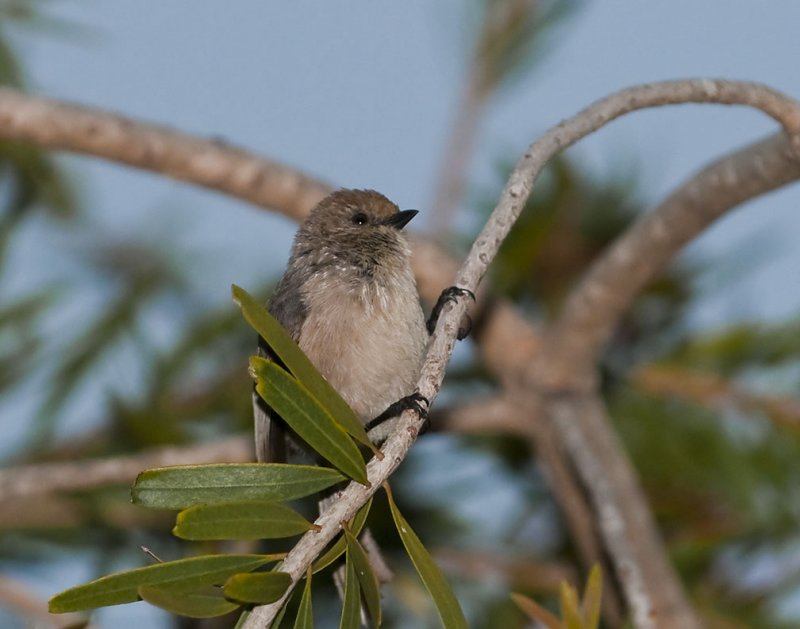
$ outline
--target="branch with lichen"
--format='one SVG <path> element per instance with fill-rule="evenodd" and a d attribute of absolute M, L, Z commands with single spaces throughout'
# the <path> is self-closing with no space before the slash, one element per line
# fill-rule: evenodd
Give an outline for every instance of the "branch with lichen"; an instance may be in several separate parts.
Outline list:
<path fill-rule="evenodd" d="M 650 232 L 633 229 L 624 236 L 638 243 L 644 257 L 634 255 L 635 248 L 615 248 L 602 259 L 615 258 L 616 280 L 593 270 L 575 294 L 542 343 L 534 342 L 539 359 L 518 382 L 534 383 L 546 417 L 556 417 L 556 433 L 586 486 L 599 516 L 600 535 L 621 576 L 632 576 L 622 584 L 637 626 L 670 626 L 670 619 L 685 618 L 689 627 L 697 624 L 664 555 L 642 496 L 624 485 L 636 477 L 622 478 L 604 467 L 609 460 L 629 466 L 603 416 L 604 412 L 592 389 L 594 363 L 607 331 L 649 274 L 655 274 L 672 255 L 708 223 L 678 225 L 653 219 Z M 686 204 L 690 215 L 698 202 L 720 199 L 717 216 L 744 200 L 797 178 L 796 151 L 800 113 L 795 102 L 772 90 L 756 84 L 719 81 L 675 81 L 627 89 L 601 101 L 554 128 L 533 144 L 516 168 L 489 222 L 479 237 L 459 275 L 459 285 L 474 290 L 520 212 L 542 167 L 553 155 L 617 117 L 640 108 L 688 102 L 704 102 L 747 105 L 760 109 L 780 122 L 791 138 L 780 135 L 724 161 L 706 178 L 703 173 L 671 197 L 673 208 Z M 46 147 L 86 152 L 203 185 L 299 217 L 328 190 L 325 186 L 238 150 L 149 125 L 144 129 L 117 116 L 28 97 L 11 90 L 0 90 L 0 137 L 30 141 Z M 405 414 L 385 448 L 386 459 L 367 465 L 372 488 L 353 484 L 344 491 L 341 499 L 317 520 L 323 530 L 302 538 L 283 566 L 297 579 L 319 550 L 338 532 L 339 522 L 350 517 L 384 479 L 397 467 L 415 438 L 419 425 L 412 413 Z M 432 399 L 439 388 L 465 303 L 448 306 L 434 335 L 419 386 L 422 394 Z M 611 515 L 621 518 L 624 526 L 638 525 L 638 512 L 621 508 L 615 501 L 628 498 L 646 515 L 642 539 L 623 540 L 609 528 L 609 505 L 602 502 L 603 497 L 610 499 Z M 675 229 L 681 234 L 660 248 L 655 263 L 632 283 L 629 275 L 649 260 L 654 242 L 658 244 Z M 667 581 L 654 581 L 642 567 L 640 550 L 650 548 L 646 561 L 661 567 Z M 256 608 L 247 626 L 263 626 L 277 609 L 277 605 Z M 506 309 L 507 318 L 530 336 L 530 328 Z M 604 450 L 586 444 L 586 436 L 600 435 Z M 261 184 L 275 176 L 280 195 Z M 595 421 L 587 422 L 573 412 L 582 407 Z M 515 335 L 496 333 L 491 336 L 509 343 Z M 678 592 L 667 601 L 660 590 Z M 146 142 L 131 145 L 141 131 Z M 656 601 L 672 603 L 673 608 L 664 610 Z M 755 169 L 753 180 L 738 176 Z M 597 476 L 591 465 L 599 461 L 601 473 Z M 729 177 L 728 166 L 735 169 L 737 177 Z M 243 167 L 239 173 L 227 160 Z M 635 553 L 624 545 L 637 544 Z M 560 398 L 552 393 L 573 392 Z M 558 341 L 569 341 L 560 351 Z M 600 295 L 599 305 L 590 305 Z"/>

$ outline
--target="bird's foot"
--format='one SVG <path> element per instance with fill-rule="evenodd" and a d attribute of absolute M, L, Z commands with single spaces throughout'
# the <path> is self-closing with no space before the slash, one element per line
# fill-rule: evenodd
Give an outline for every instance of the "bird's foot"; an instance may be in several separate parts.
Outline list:
<path fill-rule="evenodd" d="M 471 290 L 455 286 L 450 286 L 442 292 L 433 309 L 426 325 L 429 334 L 433 333 L 443 308 L 448 302 L 455 302 L 460 297 L 468 296 L 475 302 L 475 295 Z M 458 330 L 457 339 L 462 340 L 468 336 L 472 326 L 472 320 L 466 313 Z"/>
<path fill-rule="evenodd" d="M 423 422 L 418 434 L 422 434 L 428 430 L 429 424 L 428 414 L 429 400 L 418 392 L 416 392 L 393 403 L 384 411 L 365 425 L 365 430 L 369 433 L 371 438 L 375 435 L 378 436 L 378 441 L 383 442 L 388 435 L 376 435 L 382 431 L 373 431 L 389 420 L 396 417 L 406 410 L 414 410 Z"/>

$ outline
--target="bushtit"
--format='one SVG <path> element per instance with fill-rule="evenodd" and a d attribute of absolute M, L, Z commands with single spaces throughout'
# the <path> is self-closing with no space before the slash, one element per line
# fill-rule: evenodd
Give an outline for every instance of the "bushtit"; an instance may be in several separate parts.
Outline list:
<path fill-rule="evenodd" d="M 285 328 L 322 374 L 352 408 L 368 428 L 382 419 L 396 415 L 410 404 L 424 412 L 420 397 L 413 392 L 433 321 L 426 325 L 410 263 L 410 249 L 402 229 L 417 213 L 416 209 L 402 211 L 382 194 L 371 190 L 338 190 L 322 200 L 310 213 L 297 232 L 286 270 L 268 304 L 269 311 Z M 286 425 L 254 394 L 256 446 L 259 461 L 281 462 L 286 460 Z M 452 291 L 444 293 L 432 316 L 437 318 L 442 302 L 454 296 Z M 261 342 L 258 353 L 269 355 L 268 349 Z"/>
<path fill-rule="evenodd" d="M 453 286 L 442 293 L 426 325 L 410 263 L 410 249 L 402 230 L 418 211 L 402 210 L 380 193 L 370 190 L 339 190 L 326 197 L 312 210 L 296 234 L 287 268 L 268 304 L 269 311 L 280 322 L 321 373 L 366 424 L 371 440 L 381 442 L 389 431 L 376 428 L 384 420 L 393 417 L 412 405 L 425 418 L 428 402 L 414 391 L 428 338 L 446 301 L 470 292 Z M 286 462 L 288 445 L 303 444 L 254 391 L 253 398 L 257 460 L 264 462 Z M 361 537 L 380 582 L 388 581 L 392 574 L 367 528 Z M 269 348 L 259 338 L 259 354 L 270 357 Z M 343 573 L 339 570 L 334 577 L 342 595 Z M 321 500 L 320 509 L 335 498 L 331 495 Z M 467 333 L 459 330 L 459 339 Z M 367 614 L 362 608 L 362 621 Z"/>

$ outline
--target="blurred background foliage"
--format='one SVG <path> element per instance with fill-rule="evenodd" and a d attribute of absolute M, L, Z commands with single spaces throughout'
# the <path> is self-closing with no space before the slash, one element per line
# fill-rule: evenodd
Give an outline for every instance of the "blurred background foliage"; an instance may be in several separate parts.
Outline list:
<path fill-rule="evenodd" d="M 50 155 L 24 145 L 0 143 L 0 392 L 5 400 L 28 399 L 23 448 L 5 452 L 5 465 L 134 453 L 160 444 L 186 444 L 250 430 L 250 384 L 245 365 L 255 341 L 234 307 L 209 308 L 186 277 L 203 263 L 202 252 L 181 251 L 180 244 L 140 236 L 112 237 L 82 213 L 81 189 Z M 734 328 L 697 332 L 686 321 L 705 262 L 696 256 L 675 265 L 641 295 L 617 333 L 602 365 L 605 396 L 618 430 L 633 459 L 689 594 L 710 627 L 788 627 L 800 624 L 784 610 L 800 596 L 800 567 L 790 560 L 800 541 L 800 321 L 738 323 Z M 532 456 L 511 438 L 434 434 L 422 439 L 393 482 L 402 511 L 451 576 L 474 627 L 524 627 L 525 621 L 508 596 L 513 589 L 555 608 L 560 580 L 585 581 L 546 481 Z M 597 180 L 569 156 L 556 159 L 550 166 L 491 270 L 491 289 L 515 302 L 533 321 L 551 318 L 571 287 L 603 249 L 644 210 L 638 172 Z M 86 576 L 104 573 L 125 561 L 141 563 L 141 543 L 172 559 L 199 550 L 170 536 L 171 516 L 132 508 L 126 486 L 2 506 L 0 510 L 0 565 L 6 574 L 34 575 L 78 564 Z M 482 105 L 537 69 L 550 38 L 566 27 L 580 3 L 540 3 L 524 0 L 486 0 L 472 3 L 474 29 L 465 92 L 474 114 L 453 127 L 451 145 L 479 129 Z M 387 626 L 432 626 L 431 609 L 396 540 L 385 503 L 377 499 L 372 527 L 390 554 L 398 577 L 386 593 Z M 25 70 L 7 36 L 15 28 L 42 28 L 41 37 L 61 37 L 81 26 L 60 24 L 47 16 L 43 2 L 0 2 L 0 82 L 25 88 Z M 4 253 L 17 245 L 22 227 L 39 220 L 50 238 L 39 254 L 70 265 L 69 281 L 11 288 Z M 463 183 L 450 190 L 451 203 L 473 214 L 462 223 L 479 224 L 492 207 L 516 156 L 498 155 L 495 189 L 464 192 Z M 447 384 L 492 394 L 497 386 L 468 352 L 453 365 Z M 65 429 L 64 421 L 85 403 L 102 404 L 104 421 L 88 427 Z M 107 365 L 123 361 L 131 376 L 124 386 L 102 377 Z M 446 209 L 439 227 L 467 242 L 475 233 L 458 227 Z M 334 590 L 320 590 L 317 610 L 335 609 Z M 0 609 L 0 626 L 22 626 L 26 619 Z M 463 182 L 465 166 L 442 161 L 453 180 Z M 175 332 L 166 338 L 151 337 L 154 320 Z M 197 621 L 162 619 L 164 626 L 212 626 Z M 67 316 L 76 301 L 94 304 L 71 319 Z M 274 277 L 264 277 L 263 296 L 282 269 L 274 269 Z"/>

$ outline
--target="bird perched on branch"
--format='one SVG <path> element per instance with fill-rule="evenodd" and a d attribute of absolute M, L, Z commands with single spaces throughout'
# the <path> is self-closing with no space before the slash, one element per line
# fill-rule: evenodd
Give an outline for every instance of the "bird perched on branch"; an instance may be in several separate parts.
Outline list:
<path fill-rule="evenodd" d="M 405 408 L 414 407 L 423 419 L 427 413 L 427 401 L 414 391 L 429 336 L 445 302 L 459 294 L 472 294 L 454 286 L 443 292 L 426 325 L 410 263 L 411 251 L 402 230 L 418 211 L 401 209 L 383 195 L 371 190 L 339 190 L 326 197 L 312 210 L 296 234 L 287 268 L 268 304 L 268 309 L 366 426 L 373 441 L 383 441 L 388 431 L 377 428 L 383 421 L 399 415 Z M 288 445 L 303 445 L 278 415 L 253 391 L 257 459 L 262 462 L 286 462 Z M 360 536 L 380 583 L 389 581 L 392 574 L 367 528 Z M 270 350 L 260 338 L 259 354 L 270 357 Z M 343 572 L 335 573 L 335 580 L 343 596 Z M 336 497 L 331 494 L 320 501 L 321 511 Z"/>
<path fill-rule="evenodd" d="M 330 194 L 312 210 L 297 232 L 286 270 L 268 304 L 269 311 L 284 327 L 322 374 L 369 428 L 413 405 L 424 417 L 428 402 L 415 393 L 415 386 L 430 332 L 444 302 L 464 290 L 452 288 L 445 292 L 426 325 L 410 263 L 410 248 L 402 230 L 416 214 L 417 210 L 403 210 L 380 193 L 370 190 L 342 190 Z M 286 460 L 287 427 L 254 392 L 256 447 L 259 461 L 281 462 Z M 258 352 L 268 356 L 268 349 L 261 343 Z"/>

